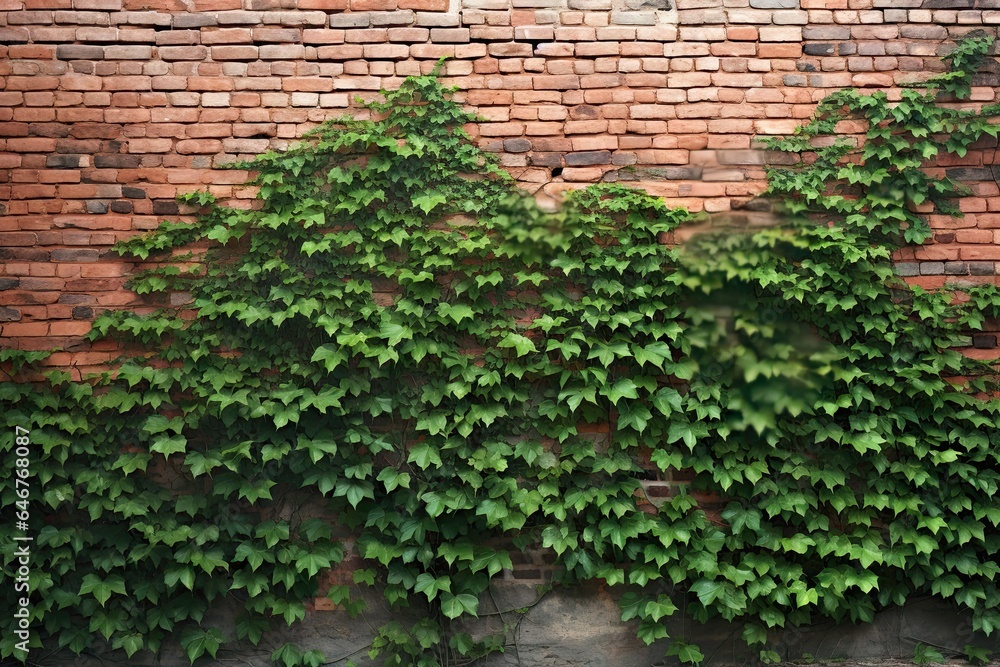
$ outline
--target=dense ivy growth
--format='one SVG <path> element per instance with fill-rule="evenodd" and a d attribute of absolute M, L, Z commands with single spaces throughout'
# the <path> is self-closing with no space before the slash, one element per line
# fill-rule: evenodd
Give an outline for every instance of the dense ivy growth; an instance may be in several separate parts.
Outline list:
<path fill-rule="evenodd" d="M 12 382 L 0 384 L 6 427 L 0 446 L 8 469 L 15 468 L 15 426 L 31 431 L 31 646 L 89 651 L 154 651 L 176 634 L 192 660 L 215 655 L 229 638 L 203 620 L 214 603 L 229 597 L 243 608 L 235 637 L 257 643 L 273 622 L 301 620 L 308 597 L 320 594 L 356 611 L 358 594 L 346 584 L 317 591 L 317 575 L 343 561 L 345 534 L 364 562 L 353 581 L 376 588 L 389 604 L 427 610 L 415 624 L 389 623 L 373 639 L 370 652 L 395 665 L 444 665 L 504 648 L 505 636 L 473 637 L 449 621 L 476 614 L 493 577 L 512 566 L 511 553 L 540 546 L 555 553 L 559 583 L 598 579 L 621 588 L 622 614 L 648 643 L 668 636 L 667 622 L 680 609 L 698 621 L 720 616 L 746 622 L 742 638 L 769 659 L 768 630 L 825 618 L 869 621 L 877 610 L 929 592 L 972 610 L 977 631 L 999 627 L 1000 413 L 990 369 L 951 350 L 1000 306 L 994 287 L 971 287 L 967 301 L 908 287 L 893 271 L 891 251 L 928 235 L 919 205 L 950 213 L 955 184 L 923 174 L 925 161 L 997 134 L 992 109 L 962 111 L 937 104 L 941 94 L 963 97 L 992 40 L 963 41 L 950 58 L 951 70 L 903 93 L 901 103 L 848 90 L 825 101 L 803 132 L 772 147 L 808 156 L 795 168 L 771 173 L 771 193 L 787 200 L 792 213 L 823 212 L 832 226 L 799 217 L 750 233 L 705 234 L 680 249 L 659 242 L 690 217 L 639 191 L 606 184 L 575 192 L 558 213 L 542 212 L 457 128 L 470 119 L 430 77 L 412 78 L 373 109 L 375 120 L 339 120 L 322 126 L 297 148 L 253 160 L 260 206 L 250 211 L 217 206 L 202 192 L 186 199 L 204 208 L 195 223 L 173 223 L 121 245 L 121 252 L 163 262 L 133 280 L 138 294 L 189 293 L 189 310 L 107 313 L 95 322 L 94 337 L 116 337 L 135 350 L 115 372 L 80 384 L 54 372 L 50 389 Z M 655 508 L 644 501 L 643 479 L 691 476 Z M 845 117 L 869 122 L 862 145 L 823 141 Z M 323 664 L 324 656 L 286 644 L 273 657 L 285 666 Z M 683 662 L 700 663 L 703 654 L 678 636 L 666 650 Z M 729 499 L 718 517 L 699 509 L 695 491 Z M 19 507 L 16 483 L 0 481 L 5 518 Z M 4 632 L 0 657 L 19 657 L 16 632 Z M 11 582 L 19 562 L 6 548 L 3 579 Z M 19 532 L 7 521 L 0 529 L 5 545 Z M 11 620 L 14 601 L 3 595 L 0 612 Z M 6 350 L 10 366 L 33 356 Z"/>

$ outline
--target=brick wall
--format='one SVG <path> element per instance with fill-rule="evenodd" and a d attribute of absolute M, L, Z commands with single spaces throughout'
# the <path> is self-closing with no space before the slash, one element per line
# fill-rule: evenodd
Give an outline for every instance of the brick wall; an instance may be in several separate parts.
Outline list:
<path fill-rule="evenodd" d="M 460 99 L 487 120 L 472 131 L 527 186 L 550 198 L 579 183 L 625 179 L 692 210 L 724 211 L 741 206 L 762 189 L 764 155 L 755 149 L 754 136 L 790 132 L 828 91 L 849 86 L 877 89 L 921 78 L 955 39 L 976 28 L 995 33 L 1000 25 L 1000 0 L 0 0 L 0 342 L 28 349 L 60 346 L 73 351 L 97 309 L 133 304 L 135 297 L 122 287 L 131 266 L 107 252 L 112 243 L 178 213 L 174 195 L 208 185 L 217 196 L 248 200 L 253 193 L 239 185 L 247 174 L 211 167 L 285 145 L 321 120 L 350 111 L 353 99 L 398 85 L 405 76 L 429 71 L 443 55 L 447 82 L 460 86 Z M 962 205 L 969 214 L 961 220 L 935 219 L 936 243 L 904 253 L 901 269 L 929 287 L 955 276 L 990 280 L 1000 260 L 1000 195 L 992 172 L 993 148 L 939 166 L 969 183 L 975 194 Z M 55 363 L 98 363 L 110 353 L 100 349 L 56 356 Z M 1000 78 L 988 73 L 974 90 L 974 101 L 993 102 Z"/>

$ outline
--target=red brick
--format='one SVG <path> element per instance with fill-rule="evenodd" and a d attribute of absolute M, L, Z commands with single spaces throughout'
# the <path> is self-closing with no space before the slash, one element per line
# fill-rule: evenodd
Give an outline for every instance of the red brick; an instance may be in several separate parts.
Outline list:
<path fill-rule="evenodd" d="M 225 123 L 212 123 L 202 122 L 187 128 L 186 133 L 189 138 L 221 138 L 231 136 L 232 130 L 232 126 Z"/>
<path fill-rule="evenodd" d="M 128 152 L 133 153 L 166 153 L 172 150 L 173 143 L 168 139 L 148 139 L 136 138 L 128 141 Z"/>
<path fill-rule="evenodd" d="M 351 11 L 389 11 L 397 9 L 397 0 L 350 0 L 350 7 Z"/>
<path fill-rule="evenodd" d="M 757 51 L 758 57 L 764 59 L 770 58 L 779 59 L 784 58 L 797 59 L 802 57 L 802 43 L 783 44 L 773 43 L 771 44 L 759 44 Z"/>
<path fill-rule="evenodd" d="M 345 34 L 344 30 L 319 29 L 304 29 L 302 35 L 302 44 L 343 44 Z M 390 36 L 392 31 L 397 29 L 390 29 Z M 423 39 L 426 40 L 426 33 Z M 414 40 L 418 42 L 424 40 Z"/>
<path fill-rule="evenodd" d="M 24 247 L 34 246 L 37 242 L 37 238 L 36 234 L 29 232 L 0 232 L 0 246 L 13 247 L 17 246 Z"/>
<path fill-rule="evenodd" d="M 50 324 L 46 322 L 16 322 L 0 324 L 0 333 L 7 338 L 45 336 L 48 334 Z"/>
<path fill-rule="evenodd" d="M 348 0 L 298 0 L 297 5 L 298 9 L 313 10 L 326 10 L 340 11 L 348 9 Z"/>
<path fill-rule="evenodd" d="M 7 149 L 14 152 L 29 153 L 50 153 L 55 151 L 56 141 L 54 138 L 14 138 L 6 140 L 6 145 Z"/>
<path fill-rule="evenodd" d="M 257 60 L 259 53 L 258 46 L 211 46 L 211 57 L 215 60 Z"/>
<path fill-rule="evenodd" d="M 298 29 L 286 28 L 260 27 L 252 29 L 252 34 L 253 40 L 257 42 L 268 43 L 284 42 L 297 43 L 301 41 L 301 33 Z"/>
<path fill-rule="evenodd" d="M 251 29 L 247 28 L 209 28 L 201 30 L 201 42 L 206 45 L 225 44 L 249 44 L 253 41 Z"/>
<path fill-rule="evenodd" d="M 208 57 L 209 51 L 205 46 L 198 45 L 196 46 L 168 46 L 160 47 L 156 50 L 160 58 L 165 61 L 182 61 L 203 60 Z"/>
<path fill-rule="evenodd" d="M 59 81 L 58 77 L 42 76 L 25 77 L 15 76 L 7 77 L 6 84 L 7 91 L 18 91 L 54 90 L 58 87 Z"/>
<path fill-rule="evenodd" d="M 122 0 L 73 0 L 73 9 L 86 9 L 100 11 L 120 12 L 122 8 Z"/>
<path fill-rule="evenodd" d="M 192 139 L 188 140 L 179 141 L 176 146 L 176 152 L 180 154 L 214 154 L 222 151 L 222 142 L 214 139 Z"/>
<path fill-rule="evenodd" d="M 344 60 L 355 59 L 363 57 L 363 46 L 356 44 L 346 44 L 348 45 L 325 46 L 317 48 L 318 57 L 323 60 Z"/>
<path fill-rule="evenodd" d="M 7 44 L 29 41 L 29 30 L 22 28 L 4 27 L 0 27 L 0 43 Z"/>
<path fill-rule="evenodd" d="M 103 78 L 103 86 L 105 91 L 136 91 L 151 90 L 151 77 L 145 76 L 109 76 Z"/>
<path fill-rule="evenodd" d="M 56 336 L 83 336 L 90 332 L 92 326 L 90 322 L 84 321 L 56 321 L 49 324 L 49 335 Z"/>
<path fill-rule="evenodd" d="M 410 9 L 418 11 L 443 12 L 449 10 L 449 0 L 398 0 L 398 9 Z"/>
<path fill-rule="evenodd" d="M 328 92 L 333 90 L 333 83 L 331 79 L 327 78 L 309 78 L 289 77 L 281 80 L 281 85 L 283 90 L 290 92 L 306 91 L 307 92 Z"/>

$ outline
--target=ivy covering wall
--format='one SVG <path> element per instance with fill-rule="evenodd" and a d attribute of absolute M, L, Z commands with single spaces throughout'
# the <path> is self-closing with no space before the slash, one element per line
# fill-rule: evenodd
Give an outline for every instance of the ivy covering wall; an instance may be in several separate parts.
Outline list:
<path fill-rule="evenodd" d="M 120 339 L 128 352 L 114 371 L 82 383 L 50 371 L 47 384 L 0 383 L 6 429 L 0 440 L 6 466 L 15 469 L 15 427 L 30 431 L 31 495 L 24 504 L 12 476 L 0 482 L 5 519 L 21 507 L 31 514 L 31 646 L 135 655 L 178 635 L 191 660 L 214 655 L 232 638 L 257 642 L 270 627 L 303 619 L 308 597 L 327 594 L 350 613 L 359 610 L 358 586 L 373 587 L 391 605 L 422 609 L 419 622 L 381 627 L 370 650 L 391 665 L 446 665 L 504 648 L 505 636 L 473 636 L 451 620 L 475 616 L 493 578 L 512 566 L 511 553 L 542 547 L 555 555 L 559 586 L 600 579 L 621 593 L 622 616 L 647 643 L 667 636 L 666 621 L 677 614 L 744 621 L 743 639 L 769 660 L 768 631 L 824 618 L 866 622 L 880 609 L 929 593 L 970 609 L 976 629 L 988 634 L 999 626 L 1000 414 L 992 368 L 952 350 L 997 313 L 1000 297 L 992 284 L 931 293 L 907 285 L 893 270 L 892 252 L 929 236 L 923 210 L 952 213 L 959 188 L 922 170 L 935 155 L 962 154 L 980 138 L 997 136 L 994 108 L 963 109 L 944 102 L 964 99 L 992 39 L 962 41 L 947 59 L 950 71 L 889 97 L 846 90 L 825 100 L 802 132 L 771 147 L 803 156 L 796 167 L 771 172 L 771 194 L 785 202 L 788 215 L 769 228 L 701 234 L 681 247 L 660 242 L 691 218 L 640 191 L 607 184 L 574 192 L 557 213 L 542 211 L 459 128 L 470 119 L 432 77 L 413 78 L 372 108 L 374 120 L 337 120 L 319 127 L 299 147 L 253 160 L 259 206 L 249 211 L 217 205 L 203 192 L 185 199 L 202 210 L 195 223 L 174 223 L 120 245 L 121 253 L 156 262 L 131 285 L 154 300 L 191 299 L 183 306 L 102 314 L 91 337 Z M 350 584 L 317 589 L 321 573 L 343 562 L 348 547 L 363 561 Z M 233 638 L 203 620 L 223 597 L 243 608 Z M 288 644 L 273 655 L 285 666 L 323 664 L 320 653 Z M 690 479 L 654 505 L 644 498 L 643 479 Z M 690 637 L 673 637 L 666 652 L 684 663 L 704 660 Z M 7 350 L 0 353 L 10 376 L 44 355 Z M 862 146 L 837 134 L 845 118 L 866 121 Z M 14 621 L 0 643 L 0 657 L 20 658 Z M 709 494 L 726 499 L 721 514 L 708 515 L 695 498 Z M 4 581 L 11 581 L 19 565 L 12 549 L 4 549 Z M 3 595 L 0 612 L 11 620 L 15 602 Z M 10 545 L 17 528 L 6 520 L 0 532 Z"/>

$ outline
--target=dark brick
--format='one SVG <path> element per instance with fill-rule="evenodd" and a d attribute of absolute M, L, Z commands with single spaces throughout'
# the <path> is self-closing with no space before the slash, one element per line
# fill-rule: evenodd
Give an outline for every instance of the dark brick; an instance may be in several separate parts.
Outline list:
<path fill-rule="evenodd" d="M 746 201 L 733 201 L 731 207 L 735 210 L 740 210 L 752 212 L 772 212 L 774 208 L 773 203 L 766 199 L 760 198 L 756 198 Z"/>
<path fill-rule="evenodd" d="M 170 200 L 154 200 L 152 204 L 152 210 L 154 215 L 177 215 L 179 212 L 179 207 L 176 201 Z"/>
<path fill-rule="evenodd" d="M 12 302 L 24 305 L 47 305 L 53 302 L 51 293 L 46 292 L 18 291 L 5 296 Z"/>
<path fill-rule="evenodd" d="M 214 26 L 218 24 L 217 17 L 208 14 L 200 13 L 198 14 L 177 14 L 173 16 L 172 23 L 173 28 L 194 28 L 206 26 Z"/>
<path fill-rule="evenodd" d="M 848 42 L 845 42 L 838 45 L 838 55 L 843 56 L 847 56 L 854 55 L 857 51 L 858 48 L 856 44 Z"/>
<path fill-rule="evenodd" d="M 97 214 L 103 214 L 108 212 L 109 208 L 109 202 L 93 200 L 87 202 L 86 207 L 88 213 Z"/>
<path fill-rule="evenodd" d="M 46 167 L 51 168 L 61 168 L 74 169 L 79 167 L 80 161 L 80 155 L 64 155 L 56 154 L 54 155 L 49 155 L 46 160 Z"/>
<path fill-rule="evenodd" d="M 21 320 L 21 312 L 14 308 L 4 307 L 0 307 L 0 322 L 9 322 Z"/>
<path fill-rule="evenodd" d="M 53 261 L 76 262 L 96 262 L 100 254 L 99 250 L 87 248 L 78 248 L 74 249 L 55 249 L 51 251 L 51 257 Z"/>
<path fill-rule="evenodd" d="M 572 153 L 565 155 L 565 162 L 567 166 L 586 166 L 610 164 L 611 160 L 611 151 L 583 151 L 585 152 Z"/>
<path fill-rule="evenodd" d="M 111 203 L 111 208 L 112 212 L 117 213 L 121 213 L 125 214 L 133 212 L 133 206 L 131 202 L 125 201 L 115 201 Z"/>
<path fill-rule="evenodd" d="M 922 5 L 922 8 L 927 9 L 973 9 L 975 0 L 925 0 Z"/>
<path fill-rule="evenodd" d="M 88 320 L 93 318 L 94 312 L 91 307 L 83 306 L 78 306 L 73 308 L 72 313 L 72 318 L 80 320 Z"/>
<path fill-rule="evenodd" d="M 56 51 L 56 57 L 60 60 L 104 60 L 104 48 L 100 46 L 86 45 L 58 45 Z"/>
<path fill-rule="evenodd" d="M 969 263 L 969 267 L 971 275 L 993 275 L 995 270 L 994 263 L 986 261 L 975 261 Z"/>
<path fill-rule="evenodd" d="M 687 166 L 685 167 L 656 167 L 636 169 L 619 174 L 622 180 L 700 180 L 702 175 L 702 167 Z"/>
<path fill-rule="evenodd" d="M 995 87 L 1000 86 L 1000 74 L 994 73 L 987 73 L 982 73 L 973 74 L 972 84 L 978 86 Z"/>
<path fill-rule="evenodd" d="M 13 277 L 0 277 L 0 291 L 5 290 L 14 289 L 18 287 L 20 283 L 20 279 Z"/>
<path fill-rule="evenodd" d="M 995 334 L 975 333 L 972 337 L 973 347 L 977 349 L 993 349 L 997 347 L 997 337 Z"/>
<path fill-rule="evenodd" d="M 57 123 L 33 123 L 29 125 L 29 135 L 34 137 L 63 138 L 69 136 L 72 129 L 71 126 Z"/>
<path fill-rule="evenodd" d="M 101 169 L 114 168 L 123 169 L 130 169 L 139 168 L 141 161 L 141 155 L 98 155 L 94 157 L 94 167 Z"/>
<path fill-rule="evenodd" d="M 72 129 L 73 136 L 77 138 L 108 139 L 112 139 L 120 135 L 122 130 L 120 125 L 109 124 L 105 123 L 82 123 L 75 125 Z"/>
<path fill-rule="evenodd" d="M 140 188 L 130 187 L 122 187 L 122 193 L 124 197 L 132 199 L 142 199 L 146 198 L 146 192 Z"/>
<path fill-rule="evenodd" d="M 968 275 L 969 269 L 967 262 L 951 261 L 945 263 L 945 274 L 950 275 Z"/>
<path fill-rule="evenodd" d="M 97 302 L 94 296 L 86 294 L 76 294 L 64 293 L 59 296 L 58 303 L 65 304 L 93 304 Z"/>
<path fill-rule="evenodd" d="M 530 164 L 534 166 L 557 167 L 562 166 L 564 154 L 555 152 L 536 152 L 529 157 Z"/>
<path fill-rule="evenodd" d="M 570 117 L 574 120 L 580 120 L 599 119 L 601 116 L 600 110 L 596 107 L 591 105 L 580 105 L 570 109 Z"/>
<path fill-rule="evenodd" d="M 809 44 L 804 44 L 803 51 L 805 55 L 824 56 L 833 56 L 836 50 L 836 45 L 831 43 L 813 43 Z"/>
<path fill-rule="evenodd" d="M 900 26 L 900 37 L 908 39 L 927 39 L 932 40 L 947 39 L 948 31 L 946 27 L 937 25 L 923 24 L 925 25 L 906 25 Z"/>
<path fill-rule="evenodd" d="M 92 154 L 98 152 L 101 148 L 102 143 L 94 139 L 79 139 L 63 138 L 56 142 L 56 152 L 62 154 Z"/>
<path fill-rule="evenodd" d="M 962 167 L 960 168 L 946 168 L 946 175 L 952 179 L 962 181 L 994 181 L 992 170 L 988 168 L 972 168 Z"/>
<path fill-rule="evenodd" d="M 20 261 L 49 261 L 49 252 L 41 249 L 27 247 L 9 248 L 0 246 L 0 259 Z"/>
<path fill-rule="evenodd" d="M 503 147 L 506 151 L 514 153 L 522 153 L 530 151 L 532 147 L 531 141 L 527 139 L 519 138 L 517 139 L 508 139 L 503 142 Z"/>
<path fill-rule="evenodd" d="M 796 63 L 796 67 L 798 71 L 811 72 L 816 72 L 816 67 L 814 64 L 800 61 Z"/>

